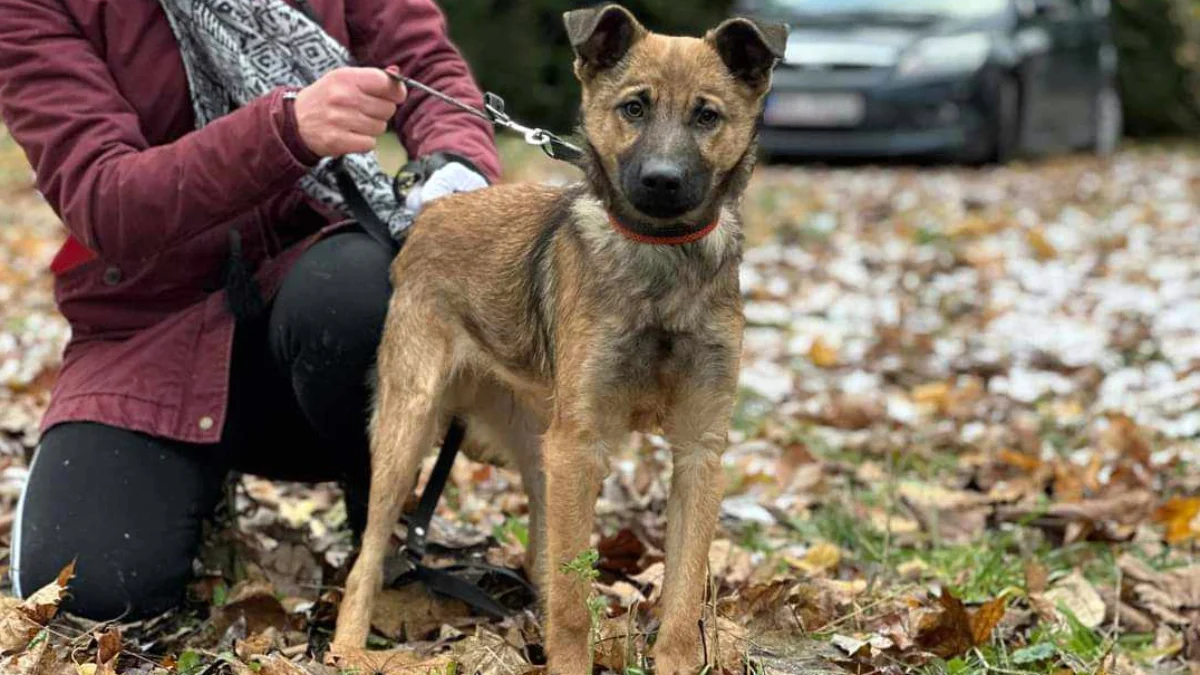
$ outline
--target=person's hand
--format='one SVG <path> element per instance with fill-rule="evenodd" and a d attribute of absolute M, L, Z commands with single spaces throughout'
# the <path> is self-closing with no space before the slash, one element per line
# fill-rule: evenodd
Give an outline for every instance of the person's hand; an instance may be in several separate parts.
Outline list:
<path fill-rule="evenodd" d="M 458 192 L 468 192 L 489 186 L 487 180 L 478 173 L 459 162 L 450 162 L 434 171 L 423 184 L 409 192 L 406 198 L 406 207 L 413 212 L 418 212 L 429 202 L 441 197 Z"/>
<path fill-rule="evenodd" d="M 407 92 L 403 84 L 395 81 L 381 69 L 345 67 L 330 71 L 314 83 L 301 90 L 296 96 L 295 111 L 300 137 L 314 154 L 324 157 L 333 157 L 375 150 L 377 137 L 384 133 L 398 106 L 406 100 Z"/>

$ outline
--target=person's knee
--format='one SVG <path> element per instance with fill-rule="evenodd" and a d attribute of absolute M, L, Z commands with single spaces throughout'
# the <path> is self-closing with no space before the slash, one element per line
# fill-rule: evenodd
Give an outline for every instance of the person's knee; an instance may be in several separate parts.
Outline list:
<path fill-rule="evenodd" d="M 132 432 L 91 423 L 74 423 L 56 426 L 47 432 L 33 461 L 14 525 L 11 572 L 16 592 L 26 597 L 54 580 L 63 568 L 74 561 L 75 569 L 63 610 L 92 620 L 135 619 L 156 615 L 176 605 L 184 597 L 200 535 L 200 522 L 219 496 L 223 470 L 214 454 L 202 456 Z"/>
<path fill-rule="evenodd" d="M 75 547 L 23 543 L 19 552 L 20 568 L 13 571 L 15 585 L 22 597 L 27 597 L 54 580 L 67 565 L 74 563 L 74 575 L 68 582 L 69 591 L 62 605 L 63 611 L 94 621 L 120 620 L 136 620 L 160 614 L 176 606 L 183 600 L 191 574 L 191 554 L 167 550 L 143 550 L 137 559 L 124 555 L 115 555 L 113 550 L 80 549 Z"/>
<path fill-rule="evenodd" d="M 388 272 L 392 258 L 390 253 L 367 235 L 359 233 L 347 233 L 319 242 L 303 255 L 289 274 L 281 288 L 271 315 L 271 337 L 276 354 L 291 365 L 309 371 L 332 369 L 362 369 L 373 363 L 387 311 L 391 288 Z"/>

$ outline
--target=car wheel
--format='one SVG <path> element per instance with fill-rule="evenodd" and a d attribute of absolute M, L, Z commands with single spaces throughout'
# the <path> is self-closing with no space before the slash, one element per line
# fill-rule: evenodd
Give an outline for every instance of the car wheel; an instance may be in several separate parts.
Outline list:
<path fill-rule="evenodd" d="M 1118 148 L 1123 132 L 1123 110 L 1119 94 L 1114 83 L 1106 82 L 1097 93 L 1093 111 L 1094 119 L 1093 137 L 1090 146 L 1090 150 L 1099 157 L 1106 157 L 1112 155 Z"/>
<path fill-rule="evenodd" d="M 993 163 L 1004 164 L 1013 159 L 1019 151 L 1021 115 L 1019 83 L 1012 77 L 1004 77 L 999 83 L 996 99 L 996 108 L 992 126 L 992 148 L 989 159 Z"/>

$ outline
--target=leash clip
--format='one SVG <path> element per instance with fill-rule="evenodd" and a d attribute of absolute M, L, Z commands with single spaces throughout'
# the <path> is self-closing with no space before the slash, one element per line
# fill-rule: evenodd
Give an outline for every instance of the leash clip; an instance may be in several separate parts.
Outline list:
<path fill-rule="evenodd" d="M 503 98 L 491 92 L 486 92 L 484 96 L 485 109 L 494 124 L 507 128 L 522 135 L 526 144 L 542 148 L 546 155 L 554 159 L 569 161 L 582 155 L 582 150 L 551 132 L 541 128 L 529 127 L 521 124 L 512 119 L 505 111 L 505 102 Z"/>
<path fill-rule="evenodd" d="M 489 122 L 521 134 L 527 144 L 541 147 L 545 154 L 553 159 L 569 162 L 573 162 L 584 156 L 581 148 L 544 129 L 528 127 L 513 120 L 505 111 L 505 103 L 503 98 L 491 92 L 486 92 L 484 96 L 484 111 L 480 110 L 440 91 L 413 79 L 385 69 L 388 76 L 394 80 L 427 93 L 450 105 Z"/>

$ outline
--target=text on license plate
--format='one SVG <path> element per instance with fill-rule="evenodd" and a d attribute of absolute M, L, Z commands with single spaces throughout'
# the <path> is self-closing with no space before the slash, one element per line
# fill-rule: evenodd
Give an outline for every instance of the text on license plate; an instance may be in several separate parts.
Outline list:
<path fill-rule="evenodd" d="M 865 105 L 862 95 L 855 93 L 811 93 L 781 92 L 772 95 L 768 100 L 764 115 L 767 124 L 793 126 L 855 126 L 863 120 Z"/>

